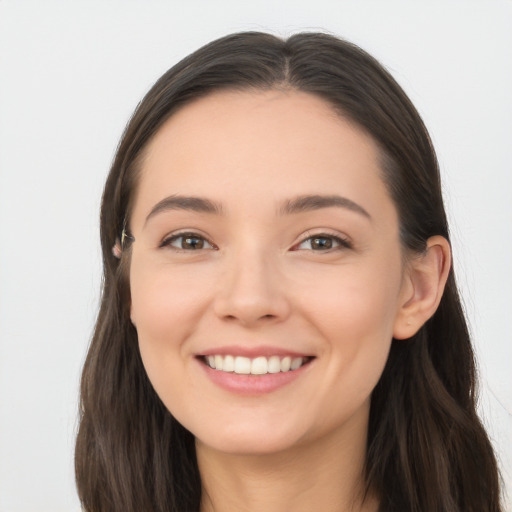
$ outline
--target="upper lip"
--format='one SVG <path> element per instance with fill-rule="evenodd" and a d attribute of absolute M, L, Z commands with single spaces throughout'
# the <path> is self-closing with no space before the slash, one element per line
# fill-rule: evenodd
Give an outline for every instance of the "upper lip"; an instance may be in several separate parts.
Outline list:
<path fill-rule="evenodd" d="M 229 346 L 222 346 L 206 349 L 196 354 L 199 356 L 228 355 L 245 357 L 249 358 L 278 356 L 283 357 L 289 356 L 292 357 L 312 357 L 312 354 L 308 353 L 300 352 L 283 348 L 267 345 L 251 346 L 251 347 L 236 345 L 231 345 Z"/>

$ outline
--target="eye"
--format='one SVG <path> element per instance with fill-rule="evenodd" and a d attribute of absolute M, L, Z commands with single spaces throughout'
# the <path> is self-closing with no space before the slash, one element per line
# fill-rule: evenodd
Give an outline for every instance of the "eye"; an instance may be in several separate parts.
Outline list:
<path fill-rule="evenodd" d="M 318 252 L 325 252 L 334 249 L 352 248 L 350 242 L 338 236 L 320 233 L 309 237 L 293 247 L 293 250 L 310 250 Z"/>
<path fill-rule="evenodd" d="M 202 236 L 195 233 L 178 233 L 167 238 L 161 243 L 160 247 L 171 247 L 178 250 L 185 251 L 194 251 L 208 249 L 215 249 L 216 247 L 205 238 Z"/>

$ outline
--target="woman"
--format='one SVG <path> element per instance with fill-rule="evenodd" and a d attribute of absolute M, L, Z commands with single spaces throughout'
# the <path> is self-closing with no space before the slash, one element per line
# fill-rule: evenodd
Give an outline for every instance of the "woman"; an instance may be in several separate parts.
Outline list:
<path fill-rule="evenodd" d="M 198 50 L 163 75 L 140 103 L 124 133 L 103 193 L 101 232 L 104 262 L 104 288 L 100 313 L 82 376 L 80 427 L 75 451 L 79 496 L 86 511 L 301 511 L 500 511 L 497 467 L 491 446 L 475 411 L 475 379 L 472 349 L 455 282 L 436 157 L 421 118 L 396 82 L 373 58 L 355 46 L 324 34 L 296 34 L 285 41 L 264 33 L 240 33 L 223 38 Z"/>

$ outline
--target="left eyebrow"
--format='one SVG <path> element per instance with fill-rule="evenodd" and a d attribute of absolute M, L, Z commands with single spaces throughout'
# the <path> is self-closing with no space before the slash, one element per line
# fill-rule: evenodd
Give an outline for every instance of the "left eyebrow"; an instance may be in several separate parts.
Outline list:
<path fill-rule="evenodd" d="M 344 208 L 359 214 L 371 220 L 370 214 L 361 206 L 348 198 L 337 195 L 304 195 L 286 201 L 279 210 L 279 215 L 285 215 L 316 210 L 331 207 L 339 207 Z"/>

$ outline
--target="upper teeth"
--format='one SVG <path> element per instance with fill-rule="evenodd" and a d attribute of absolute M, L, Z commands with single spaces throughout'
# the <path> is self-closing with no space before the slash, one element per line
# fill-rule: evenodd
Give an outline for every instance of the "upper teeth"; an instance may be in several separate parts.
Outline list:
<path fill-rule="evenodd" d="M 233 372 L 239 374 L 246 374 L 261 375 L 269 373 L 275 373 L 291 371 L 298 369 L 307 361 L 307 358 L 299 357 L 293 358 L 289 356 L 281 358 L 278 356 L 272 356 L 268 358 L 263 356 L 252 359 L 240 356 L 224 355 L 210 355 L 205 357 L 207 362 L 211 368 L 228 372 Z"/>

